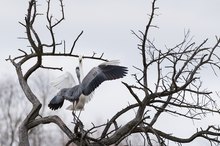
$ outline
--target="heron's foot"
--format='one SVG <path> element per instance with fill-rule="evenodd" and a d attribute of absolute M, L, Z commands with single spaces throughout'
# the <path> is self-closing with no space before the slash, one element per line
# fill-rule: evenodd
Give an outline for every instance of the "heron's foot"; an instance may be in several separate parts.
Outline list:
<path fill-rule="evenodd" d="M 72 112 L 73 118 L 73 122 L 74 124 L 81 123 L 82 123 L 80 119 L 79 120 L 79 115 L 77 116 L 74 111 Z"/>
<path fill-rule="evenodd" d="M 84 126 L 82 122 L 81 121 L 77 121 L 77 123 L 75 123 L 74 132 L 75 133 L 77 137 L 82 138 L 83 134 L 84 136 L 85 130 L 83 129 L 84 127 Z"/>

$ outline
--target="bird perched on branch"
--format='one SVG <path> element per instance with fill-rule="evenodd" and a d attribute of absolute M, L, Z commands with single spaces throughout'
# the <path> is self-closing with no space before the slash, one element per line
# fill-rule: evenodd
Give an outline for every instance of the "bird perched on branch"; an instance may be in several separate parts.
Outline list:
<path fill-rule="evenodd" d="M 127 73 L 127 67 L 121 66 L 118 65 L 119 61 L 114 60 L 114 61 L 105 62 L 91 69 L 88 74 L 84 77 L 82 81 L 80 79 L 80 72 L 79 68 L 76 68 L 76 70 L 77 76 L 79 80 L 79 84 L 74 86 L 71 88 L 64 88 L 60 90 L 54 98 L 50 101 L 49 105 L 48 105 L 50 109 L 55 110 L 62 107 L 63 104 L 65 99 L 71 101 L 69 102 L 73 102 L 73 110 L 81 110 L 83 109 L 85 104 L 88 100 L 89 96 L 99 85 L 105 81 L 110 80 L 118 79 L 124 77 Z"/>
<path fill-rule="evenodd" d="M 51 86 L 54 87 L 58 90 L 59 90 L 63 93 L 59 93 L 62 94 L 66 91 L 65 90 L 64 88 L 71 88 L 75 86 L 76 84 L 76 83 L 71 73 L 67 72 L 65 73 L 54 80 L 49 84 L 53 85 Z M 79 84 L 80 84 L 84 76 L 83 73 L 83 62 L 82 64 L 83 56 L 81 55 L 79 55 L 79 66 L 76 67 L 75 70 Z M 71 111 L 75 110 L 79 110 L 77 105 L 73 105 L 76 103 L 74 101 L 73 104 L 69 105 L 66 109 Z M 85 102 L 87 102 L 91 99 L 93 94 L 88 95 Z M 64 89 L 64 91 L 61 91 L 62 90 L 60 89 Z M 80 104 L 81 103 L 77 104 L 80 105 Z"/>

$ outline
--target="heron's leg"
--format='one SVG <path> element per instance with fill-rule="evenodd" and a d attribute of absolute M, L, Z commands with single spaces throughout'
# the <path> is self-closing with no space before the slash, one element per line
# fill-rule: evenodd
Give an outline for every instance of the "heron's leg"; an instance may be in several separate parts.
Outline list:
<path fill-rule="evenodd" d="M 79 119 L 82 109 L 79 111 L 78 117 L 77 118 Z"/>
<path fill-rule="evenodd" d="M 76 123 L 76 115 L 74 110 L 72 111 L 73 119 L 73 123 Z"/>
<path fill-rule="evenodd" d="M 81 109 L 78 115 L 78 117 L 75 112 L 76 111 L 72 111 L 73 119 L 73 123 L 76 123 L 81 122 L 79 118 L 81 111 Z"/>

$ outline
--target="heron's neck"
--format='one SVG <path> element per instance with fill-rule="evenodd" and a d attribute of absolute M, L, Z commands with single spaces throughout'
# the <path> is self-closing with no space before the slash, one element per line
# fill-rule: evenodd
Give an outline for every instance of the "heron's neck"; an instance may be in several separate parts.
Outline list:
<path fill-rule="evenodd" d="M 80 63 L 79 61 L 79 65 L 80 77 L 80 83 L 84 77 L 82 65 L 82 60 Z"/>
<path fill-rule="evenodd" d="M 80 85 L 81 83 L 81 77 L 77 77 L 79 82 Z"/>

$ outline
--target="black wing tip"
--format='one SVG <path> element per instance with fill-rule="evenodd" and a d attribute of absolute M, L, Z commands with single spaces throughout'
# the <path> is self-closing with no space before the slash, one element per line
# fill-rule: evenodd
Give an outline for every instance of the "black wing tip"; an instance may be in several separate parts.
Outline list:
<path fill-rule="evenodd" d="M 56 110 L 62 107 L 62 105 L 58 104 L 50 104 L 52 103 L 48 104 L 48 107 L 52 110 Z"/>
<path fill-rule="evenodd" d="M 124 66 L 114 65 L 109 65 L 104 68 L 106 69 L 103 69 L 103 71 L 105 75 L 107 78 L 106 80 L 113 80 L 117 79 L 122 78 L 127 75 L 128 71 L 128 68 Z"/>
<path fill-rule="evenodd" d="M 128 68 L 124 66 L 114 66 L 115 70 L 114 68 L 114 73 L 116 77 L 115 79 L 120 78 L 122 78 L 127 75 L 128 72 Z"/>
<path fill-rule="evenodd" d="M 123 66 L 120 67 L 122 67 L 123 75 L 124 76 L 126 76 L 128 73 L 128 68 Z"/>
<path fill-rule="evenodd" d="M 55 100 L 55 98 L 53 98 L 48 105 L 48 107 L 52 110 L 56 110 L 62 107 L 62 106 L 64 102 L 64 100 L 61 102 L 57 103 Z"/>

